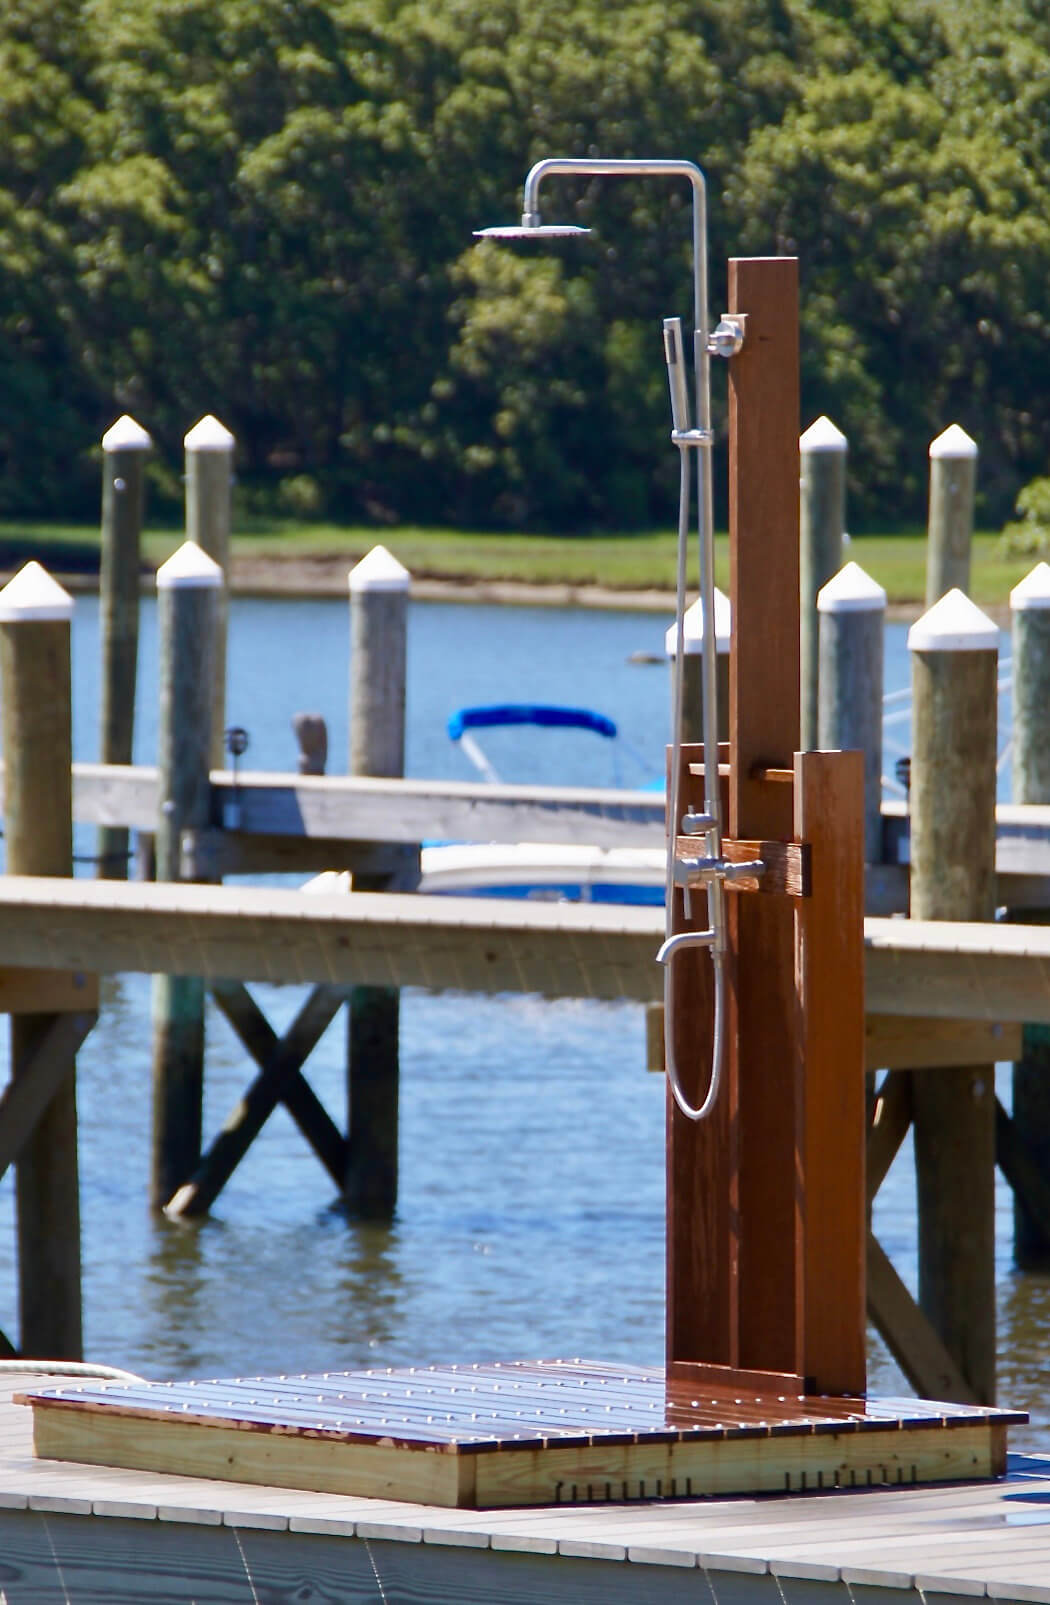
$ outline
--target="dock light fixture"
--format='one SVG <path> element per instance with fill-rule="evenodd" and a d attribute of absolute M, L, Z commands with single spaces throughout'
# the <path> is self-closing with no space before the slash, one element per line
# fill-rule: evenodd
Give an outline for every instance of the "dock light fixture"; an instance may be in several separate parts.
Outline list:
<path fill-rule="evenodd" d="M 673 424 L 671 438 L 681 455 L 676 587 L 676 659 L 674 679 L 670 807 L 677 808 L 680 791 L 683 705 L 684 701 L 686 584 L 691 506 L 691 452 L 697 456 L 697 518 L 700 607 L 704 625 L 701 660 L 701 695 L 705 781 L 703 813 L 689 815 L 688 823 L 674 819 L 667 866 L 665 939 L 656 956 L 665 967 L 666 1059 L 668 1077 L 677 1106 L 691 1120 L 703 1119 L 716 1106 L 724 1048 L 726 921 L 723 883 L 741 868 L 727 865 L 723 857 L 718 755 L 713 503 L 711 448 L 710 356 L 729 358 L 740 350 L 744 337 L 743 319 L 724 317 L 712 332 L 708 313 L 706 187 L 703 172 L 691 161 L 676 159 L 617 159 L 552 157 L 536 162 L 525 178 L 521 223 L 476 230 L 475 238 L 515 241 L 589 234 L 590 230 L 574 224 L 543 224 L 539 207 L 539 187 L 554 176 L 685 179 L 692 194 L 693 376 L 695 426 L 691 421 L 680 318 L 664 319 L 664 351 L 667 365 Z M 710 1073 L 706 1095 L 696 1106 L 685 1095 L 676 1062 L 673 1029 L 673 959 L 681 950 L 700 946 L 710 951 L 714 973 L 714 1027 Z M 708 929 L 672 933 L 673 892 L 680 884 L 689 913 L 689 884 L 700 877 L 707 894 Z M 704 847 L 698 855 L 680 859 L 675 848 L 680 833 L 701 838 Z"/>

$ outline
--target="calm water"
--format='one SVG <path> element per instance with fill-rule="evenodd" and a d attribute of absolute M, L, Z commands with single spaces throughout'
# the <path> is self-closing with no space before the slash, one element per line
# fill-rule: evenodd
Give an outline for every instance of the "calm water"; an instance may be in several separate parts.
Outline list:
<path fill-rule="evenodd" d="M 194 1227 L 159 1222 L 146 1208 L 149 1117 L 148 980 L 130 975 L 105 982 L 102 1018 L 79 1056 L 86 1344 L 89 1355 L 151 1375 L 208 1375 L 582 1353 L 653 1363 L 661 1357 L 663 1314 L 663 1086 L 645 1071 L 641 1008 L 620 1005 L 404 994 L 400 1205 L 390 1228 L 349 1224 L 334 1208 L 327 1178 L 282 1110 L 274 1115 L 204 1224 Z M 462 703 L 503 699 L 572 700 L 612 713 L 652 773 L 661 768 L 669 701 L 665 668 L 628 664 L 630 653 L 661 651 L 665 616 L 418 604 L 411 617 L 407 769 L 414 775 L 465 777 L 468 767 L 443 732 L 448 713 Z M 347 767 L 347 607 L 334 602 L 236 602 L 231 613 L 229 718 L 251 732 L 250 767 L 294 768 L 291 716 L 299 710 L 322 712 L 329 722 L 331 773 Z M 1033 1410 L 1036 1442 L 1045 1423 L 1050 1278 L 1016 1275 L 1010 1265 L 1010 1197 L 1000 1188 L 998 1220 L 1002 1398 Z M 76 756 L 97 756 L 97 607 L 78 601 L 74 623 Z M 910 1286 L 915 1284 L 915 1226 L 909 1152 L 905 1152 L 879 1195 L 875 1228 Z M 515 777 L 602 783 L 610 776 L 602 742 L 549 734 L 534 761 L 506 766 Z M 216 1130 L 252 1073 L 224 1020 L 210 1014 L 206 1128 Z M 344 1120 L 343 1022 L 336 1021 L 309 1062 L 310 1079 L 335 1118 Z M 156 651 L 154 610 L 143 617 L 138 760 L 153 762 Z M 11 1176 L 0 1184 L 0 1325 L 17 1330 Z M 296 989 L 256 988 L 256 996 L 279 1029 L 302 1000 Z M 908 683 L 903 627 L 890 627 L 887 687 Z M 872 1385 L 883 1392 L 904 1386 L 877 1339 L 872 1341 Z M 91 835 L 79 833 L 78 850 L 91 853 Z"/>

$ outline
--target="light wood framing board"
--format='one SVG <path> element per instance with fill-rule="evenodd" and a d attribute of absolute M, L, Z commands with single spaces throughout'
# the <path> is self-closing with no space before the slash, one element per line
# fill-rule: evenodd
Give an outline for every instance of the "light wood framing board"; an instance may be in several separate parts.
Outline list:
<path fill-rule="evenodd" d="M 667 1387 L 662 1371 L 582 1361 L 553 1361 L 163 1384 L 85 1385 L 19 1396 L 33 1408 L 35 1453 L 44 1458 L 374 1497 L 398 1497 L 446 1507 L 486 1508 L 888 1485 L 993 1477 L 1004 1469 L 1006 1425 L 1026 1418 L 1018 1413 L 903 1400 L 869 1401 L 733 1393 L 712 1384 Z"/>

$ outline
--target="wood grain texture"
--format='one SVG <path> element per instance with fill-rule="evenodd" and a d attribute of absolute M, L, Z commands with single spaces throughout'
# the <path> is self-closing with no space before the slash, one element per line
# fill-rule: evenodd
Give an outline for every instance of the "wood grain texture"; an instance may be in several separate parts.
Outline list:
<path fill-rule="evenodd" d="M 992 1062 L 1017 1058 L 1021 1047 L 1022 1027 L 1018 1022 L 959 1020 L 901 1015 L 867 1014 L 865 1028 L 865 1063 L 869 1070 L 923 1069 L 948 1067 L 966 1062 Z"/>
<path fill-rule="evenodd" d="M 865 1160 L 863 941 L 864 761 L 862 752 L 800 753 L 796 759 L 796 834 L 809 843 L 813 861 L 812 896 L 795 904 L 797 973 L 800 992 L 804 1113 L 801 1149 L 804 1223 L 804 1339 L 802 1371 L 822 1394 L 859 1394 L 865 1392 Z"/>
<path fill-rule="evenodd" d="M 745 347 L 730 363 L 730 594 L 733 622 L 730 675 L 730 762 L 728 832 L 733 838 L 787 840 L 793 836 L 792 787 L 763 784 L 756 772 L 767 767 L 791 769 L 799 738 L 798 399 L 798 263 L 792 258 L 732 259 L 729 266 L 729 312 L 748 316 Z M 799 1372 L 802 1334 L 801 1199 L 796 1185 L 802 1112 L 799 1046 L 796 1025 L 792 908 L 778 899 L 745 896 L 729 899 L 729 1054 L 739 1098 L 740 1340 L 738 1363 L 749 1368 Z"/>
<path fill-rule="evenodd" d="M 964 1069 L 932 1070 L 917 1079 L 912 1094 L 918 1205 L 920 1303 L 977 1397 L 991 1403 L 995 1397 L 996 1356 L 994 1206 L 995 1134 L 994 1062 L 982 1064 L 967 1055 Z M 997 659 L 995 651 L 912 651 L 913 717 L 911 910 L 917 919 L 982 921 L 994 919 Z"/>
<path fill-rule="evenodd" d="M 8 877 L 0 882 L 0 963 L 14 960 L 64 969 L 190 973 L 197 969 L 209 980 L 236 977 L 259 980 L 410 985 L 486 992 L 523 991 L 549 996 L 587 996 L 657 1001 L 661 995 L 661 973 L 653 958 L 663 934 L 662 911 L 585 905 L 500 904 L 493 899 L 429 899 L 409 894 L 315 894 L 285 889 L 50 880 Z"/>
<path fill-rule="evenodd" d="M 32 1125 L 13 1132 L 19 1154 L 16 1181 L 21 1347 L 27 1355 L 79 1358 L 82 1351 L 81 1269 L 75 1050 L 80 1034 L 56 1026 L 55 1014 L 26 1012 L 11 1016 L 11 1060 L 13 1081 L 26 1075 L 51 1091 L 41 1104 L 29 1088 L 16 1096 L 24 1114 L 32 1106 Z M 62 878 L 72 875 L 71 749 L 72 745 L 70 621 L 25 618 L 0 624 L 3 744 L 8 766 L 4 830 L 7 874 Z M 41 1080 L 40 1054 L 49 1058 Z M 13 955 L 13 962 L 26 963 L 28 955 Z"/>
<path fill-rule="evenodd" d="M 666 1355 L 668 1363 L 693 1360 L 735 1366 L 739 1361 L 737 1285 L 739 1248 L 738 1229 L 736 1090 L 734 1065 L 727 1057 L 723 1067 L 723 1093 L 717 1105 L 703 1122 L 691 1122 L 681 1113 L 668 1086 L 666 1098 Z M 696 1107 L 706 1093 L 712 1054 L 714 993 L 711 962 L 706 950 L 693 950 L 676 957 L 674 1022 L 676 1060 L 686 1096 Z M 683 747 L 680 802 L 675 817 L 680 818 L 687 807 L 702 810 L 705 786 L 691 759 L 700 757 L 700 747 Z M 676 890 L 673 908 L 673 931 L 707 927 L 707 896 L 702 892 L 691 893 L 691 918 L 687 920 L 682 892 Z M 727 801 L 726 781 L 722 780 L 723 808 Z"/>
<path fill-rule="evenodd" d="M 731 864 L 762 861 L 763 869 L 754 875 L 726 882 L 726 891 L 756 891 L 769 895 L 802 897 L 810 894 L 810 854 L 806 843 L 756 840 L 741 841 L 724 838 L 722 845 L 724 859 Z M 697 855 L 700 848 L 696 837 L 679 837 L 676 846 L 677 857 L 686 859 Z M 698 887 L 704 883 L 698 874 L 689 883 Z"/>

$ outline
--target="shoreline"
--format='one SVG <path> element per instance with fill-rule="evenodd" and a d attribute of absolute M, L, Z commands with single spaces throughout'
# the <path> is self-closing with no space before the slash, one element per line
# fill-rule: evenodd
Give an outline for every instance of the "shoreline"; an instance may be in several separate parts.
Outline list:
<path fill-rule="evenodd" d="M 426 575 L 411 577 L 411 593 L 414 599 L 489 605 L 598 608 L 625 611 L 675 614 L 674 590 L 660 587 L 619 589 L 592 582 L 553 581 L 545 583 L 483 578 L 446 578 Z M 340 598 L 348 596 L 347 578 L 351 565 L 345 555 L 314 555 L 285 558 L 235 555 L 230 566 L 230 592 L 239 597 L 302 599 Z M 98 572 L 55 572 L 53 577 L 73 595 L 98 594 Z M 897 621 L 912 621 L 924 611 L 922 603 L 890 603 L 886 618 Z M 154 587 L 152 571 L 142 572 L 142 593 L 151 594 Z M 0 573 L 0 583 L 5 583 L 12 575 Z"/>

